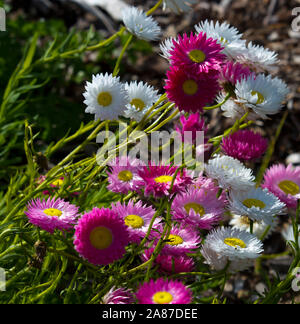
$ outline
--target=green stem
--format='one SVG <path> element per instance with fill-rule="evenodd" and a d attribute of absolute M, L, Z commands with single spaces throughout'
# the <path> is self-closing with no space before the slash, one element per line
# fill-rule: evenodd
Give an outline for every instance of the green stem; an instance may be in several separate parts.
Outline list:
<path fill-rule="evenodd" d="M 149 10 L 146 14 L 148 16 L 152 15 L 161 5 L 163 2 L 163 0 L 159 0 L 155 6 Z"/>
<path fill-rule="evenodd" d="M 163 248 L 166 243 L 166 240 L 169 238 L 172 226 L 171 217 L 171 206 L 175 196 L 174 196 L 168 204 L 167 207 L 167 212 L 165 224 L 163 232 L 160 239 L 157 244 L 155 248 L 149 261 L 148 267 L 145 279 L 147 283 L 150 279 L 150 273 L 152 266 L 153 263 Z M 172 184 L 175 181 L 177 174 L 175 173 L 172 180 Z M 170 191 L 173 190 L 171 186 Z"/>
<path fill-rule="evenodd" d="M 154 126 L 151 126 L 145 130 L 145 132 L 150 133 L 154 132 L 160 129 L 161 128 L 176 117 L 179 113 L 178 109 L 177 111 L 176 111 L 170 116 L 162 122 L 157 126 L 153 128 L 152 127 Z M 170 109 L 174 107 L 176 105 L 172 105 L 168 108 Z"/>
<path fill-rule="evenodd" d="M 113 74 L 114 77 L 118 75 L 121 62 L 124 55 L 132 40 L 133 40 L 133 36 L 131 33 L 128 38 L 123 48 L 117 61 L 114 69 Z"/>
<path fill-rule="evenodd" d="M 282 131 L 284 125 L 289 113 L 288 110 L 287 110 L 284 114 L 278 127 L 276 131 L 276 133 L 273 139 L 272 139 L 270 143 L 266 154 L 261 165 L 261 167 L 256 178 L 257 186 L 261 186 L 260 185 L 263 180 L 265 171 L 268 167 L 274 152 L 276 144 Z"/>
<path fill-rule="evenodd" d="M 250 223 L 250 234 L 253 234 L 254 225 L 254 221 L 251 219 L 249 219 Z"/>
<path fill-rule="evenodd" d="M 205 107 L 204 110 L 208 111 L 213 110 L 219 108 L 225 104 L 231 97 L 232 95 L 229 93 L 228 93 L 223 101 L 223 102 L 220 103 L 214 106 L 209 107 Z"/>

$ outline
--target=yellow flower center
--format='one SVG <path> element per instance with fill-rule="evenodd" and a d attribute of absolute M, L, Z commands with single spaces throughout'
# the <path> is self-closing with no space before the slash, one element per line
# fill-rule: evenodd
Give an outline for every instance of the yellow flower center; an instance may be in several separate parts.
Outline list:
<path fill-rule="evenodd" d="M 52 183 L 50 184 L 56 187 L 61 187 L 63 184 L 64 180 L 63 179 L 60 179 L 56 180 Z"/>
<path fill-rule="evenodd" d="M 134 99 L 129 103 L 133 106 L 135 106 L 136 109 L 140 111 L 142 111 L 145 107 L 146 106 L 144 102 L 145 101 L 140 100 L 142 99 L 136 98 Z"/>
<path fill-rule="evenodd" d="M 59 209 L 50 208 L 49 209 L 45 209 L 44 212 L 47 216 L 51 216 L 54 217 L 52 216 L 60 217 L 62 215 L 62 211 L 58 210 Z"/>
<path fill-rule="evenodd" d="M 300 186 L 295 183 L 291 181 L 287 180 L 279 183 L 278 186 L 282 191 L 288 195 L 290 194 L 290 195 L 294 196 L 300 193 Z"/>
<path fill-rule="evenodd" d="M 266 206 L 267 205 L 263 202 L 257 199 L 247 199 L 242 203 L 248 208 L 257 207 L 261 209 L 264 209 Z"/>
<path fill-rule="evenodd" d="M 125 219 L 125 224 L 129 227 L 131 227 L 135 229 L 140 228 L 144 225 L 144 219 L 137 215 L 128 215 Z"/>
<path fill-rule="evenodd" d="M 183 90 L 185 94 L 191 96 L 195 95 L 198 91 L 198 84 L 193 80 L 186 80 L 183 84 Z"/>
<path fill-rule="evenodd" d="M 99 104 L 100 105 L 106 107 L 111 105 L 112 101 L 112 97 L 110 93 L 108 92 L 103 92 L 99 94 L 97 99 Z"/>
<path fill-rule="evenodd" d="M 181 245 L 184 241 L 180 236 L 176 235 L 170 234 L 168 238 L 168 240 L 167 244 L 172 246 L 176 246 Z"/>
<path fill-rule="evenodd" d="M 241 224 L 245 225 L 250 226 L 250 221 L 249 217 L 245 216 L 241 216 L 240 221 Z"/>
<path fill-rule="evenodd" d="M 228 44 L 229 42 L 226 38 L 222 37 L 221 37 L 220 41 L 224 44 Z"/>
<path fill-rule="evenodd" d="M 154 303 L 159 304 L 169 304 L 173 301 L 173 297 L 170 293 L 166 292 L 157 292 L 157 293 L 153 295 L 153 299 Z"/>
<path fill-rule="evenodd" d="M 118 179 L 124 182 L 128 182 L 132 180 L 133 179 L 133 175 L 131 171 L 127 170 L 123 170 L 125 171 L 121 171 L 118 175 Z"/>
<path fill-rule="evenodd" d="M 184 207 L 187 213 L 189 214 L 191 209 L 193 209 L 196 214 L 200 214 L 201 218 L 203 215 L 204 217 L 205 211 L 204 207 L 200 204 L 194 203 L 189 203 L 184 206 Z"/>
<path fill-rule="evenodd" d="M 244 241 L 240 240 L 242 239 L 234 238 L 226 238 L 224 241 L 225 245 L 226 243 L 227 245 L 235 248 L 239 247 L 243 249 L 245 249 L 247 246 Z"/>
<path fill-rule="evenodd" d="M 265 100 L 265 98 L 263 94 L 257 91 L 253 91 L 251 92 L 252 96 L 258 96 L 258 99 L 256 104 L 258 105 L 259 104 L 263 104 Z"/>
<path fill-rule="evenodd" d="M 172 176 L 162 176 L 155 178 L 155 182 L 160 183 L 168 183 L 172 182 L 173 178 Z"/>
<path fill-rule="evenodd" d="M 205 61 L 206 57 L 205 53 L 203 51 L 199 50 L 193 50 L 191 51 L 190 51 L 188 55 L 191 60 L 196 63 L 201 63 Z"/>
<path fill-rule="evenodd" d="M 111 230 L 105 227 L 104 227 L 100 226 L 102 227 L 97 227 L 92 230 L 89 237 L 91 245 L 95 248 L 101 250 L 107 249 L 112 244 L 113 240 L 113 236 Z"/>

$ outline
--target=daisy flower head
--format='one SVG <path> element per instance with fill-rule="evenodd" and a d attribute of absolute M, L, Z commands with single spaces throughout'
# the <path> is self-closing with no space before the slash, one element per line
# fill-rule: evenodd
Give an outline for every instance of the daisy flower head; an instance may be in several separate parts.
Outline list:
<path fill-rule="evenodd" d="M 169 236 L 165 238 L 166 243 L 163 248 L 161 252 L 162 255 L 170 255 L 174 256 L 187 255 L 185 254 L 190 253 L 198 248 L 201 241 L 198 231 L 194 228 L 190 226 L 186 226 L 186 224 L 181 224 L 179 225 L 173 225 L 170 232 Z M 163 229 L 161 225 L 159 225 L 155 234 L 156 236 L 155 242 L 157 243 L 161 236 L 160 232 L 163 232 Z"/>
<path fill-rule="evenodd" d="M 57 179 L 51 183 L 50 184 L 51 190 L 45 190 L 44 189 L 43 194 L 46 195 L 50 196 L 54 191 L 58 189 L 63 185 L 64 181 L 64 177 L 60 177 L 62 178 Z M 41 175 L 36 181 L 37 184 L 39 185 L 46 181 L 47 179 L 47 177 L 43 175 Z"/>
<path fill-rule="evenodd" d="M 224 206 L 227 204 L 227 196 L 226 192 L 219 187 L 213 179 L 205 177 L 202 172 L 195 180 L 194 178 L 193 184 L 189 187 L 192 189 L 200 190 L 204 190 L 206 194 L 210 194 L 215 195 L 215 197 L 219 196 L 218 200 L 221 201 Z M 220 191 L 222 191 L 221 195 Z"/>
<path fill-rule="evenodd" d="M 247 191 L 251 188 L 255 186 L 255 178 L 252 170 L 247 168 L 239 161 L 231 157 L 227 156 L 223 156 L 217 155 L 214 159 L 209 160 L 205 168 L 206 174 L 211 178 L 217 180 L 220 187 L 224 189 L 231 189 L 239 191 Z"/>
<path fill-rule="evenodd" d="M 192 292 L 182 283 L 178 281 L 174 281 L 166 279 L 160 278 L 155 281 L 152 279 L 148 282 L 141 285 L 136 293 L 136 297 L 139 304 L 190 304 L 192 301 Z"/>
<path fill-rule="evenodd" d="M 264 177 L 264 181 L 262 187 L 267 189 L 280 199 L 281 202 L 285 203 L 288 208 L 297 208 L 297 202 L 300 198 L 300 167 L 296 167 L 294 168 L 291 164 L 286 167 L 282 164 L 278 164 L 280 165 L 275 165 L 268 169 Z"/>
<path fill-rule="evenodd" d="M 135 81 L 129 84 L 127 83 L 125 84 L 125 88 L 128 94 L 129 98 L 129 104 L 127 104 L 124 112 L 124 116 L 140 122 L 144 116 L 154 104 L 159 100 L 160 96 L 158 95 L 158 91 L 149 85 L 145 83 L 141 82 L 138 83 Z"/>
<path fill-rule="evenodd" d="M 247 232 L 227 227 L 223 227 L 212 231 L 207 237 L 203 246 L 201 252 L 209 265 L 216 270 L 222 270 L 229 264 L 228 270 L 232 272 L 238 271 L 242 271 L 250 267 L 254 260 L 258 258 L 263 251 L 263 243 L 253 235 Z"/>
<path fill-rule="evenodd" d="M 51 187 L 48 189 L 43 191 L 43 194 L 46 195 L 50 196 L 52 195 L 60 189 L 65 183 L 65 179 L 66 178 L 62 177 L 58 179 L 57 179 L 50 183 L 49 187 Z M 40 176 L 36 183 L 40 184 L 47 180 L 46 176 Z M 80 192 L 70 192 L 71 197 L 72 196 L 76 196 L 80 195 Z M 68 193 L 70 190 L 70 188 L 68 188 Z"/>
<path fill-rule="evenodd" d="M 79 215 L 78 210 L 79 208 L 63 200 L 64 199 L 49 198 L 46 200 L 42 200 L 38 198 L 29 202 L 27 206 L 27 210 L 24 214 L 27 216 L 30 223 L 52 234 L 56 228 L 57 229 L 62 231 L 65 230 L 71 230 L 77 222 L 77 219 Z"/>
<path fill-rule="evenodd" d="M 242 216 L 246 216 L 255 221 L 260 222 L 262 221 L 271 226 L 274 223 L 276 216 L 284 214 L 286 210 L 286 205 L 283 203 L 274 195 L 266 189 L 258 188 L 253 188 L 246 191 L 232 191 L 229 198 L 230 206 L 230 210 L 234 213 Z"/>
<path fill-rule="evenodd" d="M 101 209 L 95 208 L 90 212 L 85 214 L 80 218 L 78 223 L 75 228 L 74 243 L 75 249 L 79 254 L 83 258 L 95 265 L 107 265 L 112 263 L 117 260 L 121 259 L 125 253 L 125 248 L 129 242 L 129 235 L 127 227 L 124 222 L 124 220 L 119 217 L 117 213 L 109 209 L 103 208 Z"/>
<path fill-rule="evenodd" d="M 108 293 L 102 298 L 102 300 L 101 304 L 123 304 L 121 305 L 129 304 L 133 304 L 135 303 L 135 299 L 132 291 L 128 289 L 112 287 Z"/>
<path fill-rule="evenodd" d="M 158 24 L 151 16 L 147 16 L 143 11 L 135 7 L 129 7 L 124 9 L 122 13 L 123 15 L 123 22 L 128 30 L 138 38 L 143 40 L 150 41 L 154 41 L 159 39 L 161 35 L 161 29 Z"/>
<path fill-rule="evenodd" d="M 187 256 L 183 254 L 183 255 L 176 256 L 172 255 L 168 255 L 164 253 L 160 253 L 157 257 L 154 262 L 154 267 L 159 266 L 158 270 L 160 273 L 169 274 L 173 274 L 187 272 L 191 272 L 193 271 L 195 267 L 195 263 L 193 259 L 193 258 Z M 145 250 L 145 251 L 141 257 L 143 261 L 143 262 L 147 262 L 151 257 L 154 251 L 154 248 L 152 248 Z"/>
<path fill-rule="evenodd" d="M 175 220 L 197 227 L 201 229 L 211 230 L 213 226 L 217 224 L 221 220 L 224 213 L 224 205 L 223 201 L 219 200 L 216 195 L 215 191 L 207 191 L 204 189 L 190 189 L 185 193 L 176 196 L 173 202 L 172 207 L 174 218 Z"/>
<path fill-rule="evenodd" d="M 244 66 L 237 62 L 229 61 L 224 64 L 223 64 L 220 72 L 219 81 L 222 86 L 226 89 L 230 90 L 234 90 L 235 88 L 235 84 L 243 79 L 253 74 L 249 68 Z"/>
<path fill-rule="evenodd" d="M 207 38 L 205 33 L 200 33 L 196 36 L 192 32 L 189 37 L 186 33 L 183 37 L 179 36 L 178 40 L 174 41 L 174 47 L 170 53 L 170 61 L 172 65 L 182 69 L 187 70 L 192 74 L 205 73 L 219 73 L 220 68 L 226 57 L 225 55 L 221 53 L 223 48 L 217 42 L 211 38 Z"/>
<path fill-rule="evenodd" d="M 109 164 L 111 170 L 108 174 L 108 180 L 109 184 L 107 188 L 113 192 L 119 193 L 126 194 L 130 191 L 139 191 L 144 185 L 143 179 L 139 176 L 139 172 L 143 169 L 143 165 L 141 161 L 137 159 L 132 159 L 126 156 L 121 156 L 116 159 Z"/>
<path fill-rule="evenodd" d="M 140 200 L 136 204 L 134 201 L 130 200 L 127 205 L 117 202 L 116 205 L 113 205 L 112 210 L 116 212 L 123 221 L 128 228 L 129 233 L 131 242 L 139 243 L 145 236 L 149 228 L 152 219 L 155 213 L 155 211 L 152 207 L 144 206 Z M 160 219 L 158 218 L 154 221 L 154 226 L 159 223 Z"/>
<path fill-rule="evenodd" d="M 152 195 L 156 198 L 160 198 L 165 196 L 169 196 L 172 194 L 176 194 L 185 191 L 187 186 L 192 183 L 192 179 L 187 173 L 186 168 L 178 172 L 178 167 L 169 165 L 166 166 L 162 165 L 157 165 L 154 163 L 152 163 L 147 166 L 143 167 L 142 171 L 139 174 L 143 180 L 145 184 L 145 191 L 144 193 L 147 197 Z M 175 179 L 173 183 L 173 178 Z"/>
<path fill-rule="evenodd" d="M 197 3 L 197 0 L 163 0 L 163 10 L 169 9 L 173 11 L 174 13 L 179 14 L 182 12 L 186 12 L 190 10 L 191 9 L 190 5 Z"/>
<path fill-rule="evenodd" d="M 264 119 L 269 118 L 266 116 L 276 114 L 280 111 L 283 106 L 283 102 L 288 94 L 289 90 L 287 86 L 283 81 L 278 78 L 274 78 L 270 75 L 259 74 L 255 76 L 253 75 L 241 80 L 242 81 L 237 82 L 235 92 L 237 98 L 236 102 L 241 104 L 248 108 L 253 110 L 257 115 Z"/>
<path fill-rule="evenodd" d="M 246 51 L 246 41 L 241 39 L 243 36 L 235 27 L 231 26 L 226 22 L 221 23 L 218 21 L 216 22 L 207 20 L 195 26 L 197 33 L 201 33 L 203 32 L 207 34 L 207 37 L 217 40 L 220 45 L 224 48 L 223 53 L 230 59 L 234 59 Z"/>
<path fill-rule="evenodd" d="M 205 121 L 203 117 L 202 119 L 199 113 L 194 113 L 196 114 L 191 114 L 187 119 L 183 114 L 180 118 L 181 127 L 176 127 L 176 131 L 180 134 L 183 142 L 187 142 L 190 144 L 194 144 L 198 142 L 199 143 L 202 138 L 201 136 L 200 138 L 200 132 L 204 132 L 204 134 L 207 130 L 207 128 L 205 125 Z M 204 143 L 207 143 L 207 139 L 204 138 Z"/>
<path fill-rule="evenodd" d="M 170 37 L 161 42 L 160 46 L 161 56 L 168 60 L 170 60 L 172 50 L 173 51 L 175 47 L 174 43 L 175 44 L 178 43 L 178 38 Z"/>
<path fill-rule="evenodd" d="M 258 133 L 256 133 L 250 130 L 240 130 L 235 133 L 223 138 L 222 145 L 221 144 L 222 150 L 225 154 L 241 161 L 249 161 L 257 159 L 264 155 L 268 147 L 268 140 L 264 138 Z"/>
<path fill-rule="evenodd" d="M 240 63 L 249 67 L 249 68 L 257 73 L 270 72 L 274 71 L 275 65 L 279 63 L 278 54 L 275 52 L 265 48 L 263 46 L 255 45 L 250 41 L 247 46 L 245 51 L 239 55 L 237 59 Z"/>
<path fill-rule="evenodd" d="M 204 108 L 206 104 L 213 102 L 217 94 L 220 89 L 217 77 L 215 73 L 210 74 L 192 75 L 183 69 L 177 67 L 171 66 L 167 74 L 167 78 L 165 88 L 168 99 L 172 102 L 176 104 L 180 111 L 190 112 L 194 113 L 198 112 L 202 113 Z"/>
<path fill-rule="evenodd" d="M 248 118 L 247 116 L 246 120 L 257 120 L 259 116 L 254 112 L 250 111 L 240 103 L 236 102 L 236 100 L 232 98 L 229 99 L 224 103 L 226 96 L 222 91 L 218 96 L 216 101 L 219 104 L 223 103 L 222 107 L 221 105 L 221 109 L 223 112 L 223 116 L 227 118 L 230 118 L 235 120 L 240 119 L 247 113 L 248 113 Z"/>
<path fill-rule="evenodd" d="M 128 102 L 128 98 L 127 93 L 124 86 L 120 81 L 120 77 L 115 77 L 111 74 L 106 73 L 105 75 L 101 74 L 93 75 L 92 82 L 87 82 L 85 89 L 86 90 L 83 95 L 85 99 L 84 103 L 88 106 L 85 111 L 87 113 L 94 114 L 96 120 L 118 120 L 119 116 L 123 115 L 124 108 Z"/>
<path fill-rule="evenodd" d="M 276 219 L 273 221 L 272 225 L 269 225 L 263 221 L 259 222 L 255 221 L 253 224 L 253 235 L 260 239 L 265 235 L 264 239 L 266 239 L 275 231 L 278 224 L 278 219 L 274 218 Z M 229 224 L 233 229 L 237 229 L 243 231 L 249 232 L 249 234 L 251 230 L 250 221 L 249 217 L 237 215 L 235 213 L 229 223 Z M 267 230 L 267 235 L 266 233 Z"/>

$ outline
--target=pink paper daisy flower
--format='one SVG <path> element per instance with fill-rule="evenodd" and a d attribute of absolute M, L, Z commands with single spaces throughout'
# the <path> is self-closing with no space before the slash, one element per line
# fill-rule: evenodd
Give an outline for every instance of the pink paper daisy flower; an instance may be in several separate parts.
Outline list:
<path fill-rule="evenodd" d="M 141 160 L 135 159 L 131 159 L 125 156 L 123 156 L 116 159 L 109 164 L 112 172 L 108 172 L 108 182 L 109 180 L 108 190 L 118 193 L 126 194 L 130 191 L 138 191 L 145 184 L 139 175 L 139 171 L 143 168 Z"/>
<path fill-rule="evenodd" d="M 247 161 L 257 159 L 261 157 L 266 151 L 268 147 L 268 140 L 262 137 L 261 135 L 250 130 L 240 130 L 235 133 L 229 136 L 224 138 L 222 142 L 222 149 L 225 154 L 241 161 Z"/>
<path fill-rule="evenodd" d="M 168 255 L 165 253 L 160 253 L 162 254 L 158 255 L 154 262 L 154 267 L 159 266 L 158 270 L 160 273 L 169 274 L 174 274 L 186 272 L 191 272 L 195 269 L 195 264 L 194 259 L 183 254 L 183 255 L 178 256 Z M 154 249 L 155 248 L 151 248 L 146 250 L 145 251 L 141 257 L 143 261 L 144 262 L 148 261 L 151 257 L 153 253 Z"/>
<path fill-rule="evenodd" d="M 281 202 L 285 203 L 288 208 L 297 208 L 297 202 L 300 198 L 300 167 L 295 168 L 291 165 L 285 166 L 281 164 L 271 167 L 266 173 L 264 179 L 263 188 L 266 188 L 281 200 Z"/>
<path fill-rule="evenodd" d="M 233 91 L 235 87 L 236 83 L 241 81 L 244 78 L 246 78 L 251 75 L 254 74 L 249 68 L 239 63 L 235 63 L 231 61 L 229 61 L 223 65 L 221 71 L 219 78 L 219 81 L 223 87 L 227 88 L 229 83 L 229 85 Z"/>
<path fill-rule="evenodd" d="M 95 265 L 107 265 L 112 263 L 117 260 L 121 259 L 125 253 L 125 248 L 129 242 L 129 234 L 126 226 L 123 221 L 116 212 L 103 208 L 102 209 L 94 208 L 92 211 L 82 216 L 79 221 L 75 229 L 74 245 L 77 252 L 85 259 Z"/>
<path fill-rule="evenodd" d="M 188 253 L 192 253 L 193 250 L 196 250 L 201 242 L 201 239 L 197 230 L 190 226 L 186 226 L 186 224 L 179 225 L 175 225 L 171 227 L 170 235 L 166 239 L 166 243 L 163 248 L 161 252 L 162 255 L 167 255 L 178 256 L 185 255 Z M 156 227 L 157 231 L 155 232 L 156 238 L 155 242 L 156 244 L 161 237 L 163 230 L 162 224 L 161 226 Z"/>
<path fill-rule="evenodd" d="M 103 297 L 101 305 L 102 304 L 131 304 L 135 303 L 134 295 L 133 295 L 132 291 L 127 289 L 121 288 L 112 287 L 110 291 Z"/>
<path fill-rule="evenodd" d="M 62 231 L 72 229 L 77 222 L 78 212 L 78 207 L 72 205 L 65 201 L 61 199 L 49 198 L 48 200 L 44 200 L 38 199 L 32 200 L 27 206 L 28 211 L 25 213 L 28 218 L 30 223 L 41 228 L 46 231 L 52 234 L 56 228 L 57 229 Z"/>
<path fill-rule="evenodd" d="M 172 207 L 174 218 L 177 221 L 186 223 L 192 225 L 201 229 L 211 230 L 213 226 L 217 224 L 221 220 L 225 210 L 224 209 L 225 207 L 223 201 L 218 199 L 216 196 L 216 192 L 203 189 L 190 189 L 188 192 L 181 195 L 176 196 L 173 202 Z"/>
<path fill-rule="evenodd" d="M 173 184 L 172 191 L 170 192 L 172 182 L 176 172 L 178 168 L 174 166 L 161 166 L 163 165 L 158 166 L 152 163 L 143 169 L 140 173 L 141 178 L 145 181 L 145 196 L 149 196 L 153 195 L 155 198 L 159 198 L 184 191 L 188 185 L 192 183 L 191 177 L 187 175 L 187 171 L 183 168 L 183 172 L 178 172 L 176 176 L 175 180 Z"/>
<path fill-rule="evenodd" d="M 55 180 L 51 183 L 50 182 L 49 187 L 51 187 L 51 189 L 43 191 L 43 194 L 48 196 L 53 195 L 64 185 L 65 178 L 63 177 L 60 178 Z M 40 176 L 38 180 L 37 179 L 37 184 L 40 184 L 47 180 L 46 176 Z M 71 197 L 72 196 L 76 196 L 80 195 L 80 192 L 70 192 Z M 69 192 L 70 190 L 70 188 L 66 188 L 68 189 Z"/>
<path fill-rule="evenodd" d="M 192 301 L 192 292 L 182 283 L 178 281 L 174 281 L 166 279 L 161 278 L 155 281 L 152 279 L 140 286 L 136 294 L 137 299 L 139 304 L 190 304 Z"/>
<path fill-rule="evenodd" d="M 180 118 L 181 127 L 177 127 L 176 130 L 181 136 L 183 142 L 187 142 L 190 144 L 197 144 L 195 143 L 202 144 L 207 143 L 208 139 L 204 137 L 204 143 L 200 143 L 200 136 L 199 132 L 207 132 L 207 128 L 205 125 L 205 120 L 201 118 L 199 113 L 195 113 L 190 115 L 187 119 L 183 114 Z"/>
<path fill-rule="evenodd" d="M 146 233 L 147 233 L 152 219 L 155 214 L 155 210 L 152 207 L 144 206 L 140 200 L 136 203 L 131 200 L 128 203 L 128 205 L 117 202 L 115 206 L 112 206 L 112 210 L 115 211 L 124 222 L 128 228 L 129 233 L 130 237 L 130 241 L 137 243 L 139 243 L 141 239 L 145 237 Z M 157 218 L 154 223 L 155 226 L 161 219 Z"/>
<path fill-rule="evenodd" d="M 228 201 L 226 191 L 222 190 L 216 183 L 213 179 L 209 178 L 206 177 L 202 174 L 197 177 L 199 178 L 194 179 L 193 183 L 191 186 L 192 189 L 200 190 L 198 189 L 204 190 L 207 195 L 209 193 L 215 195 L 215 197 L 219 196 L 218 200 L 221 201 L 224 206 L 228 203 Z"/>
<path fill-rule="evenodd" d="M 188 70 L 192 75 L 203 73 L 209 73 L 213 72 L 218 74 L 222 64 L 227 56 L 221 53 L 223 49 L 219 43 L 218 45 L 217 40 L 207 37 L 205 33 L 199 33 L 199 35 L 194 35 L 192 32 L 189 37 L 186 33 L 183 37 L 179 36 L 177 40 L 173 40 L 173 44 L 174 46 L 170 52 L 170 61 L 172 65 L 184 70 Z"/>
<path fill-rule="evenodd" d="M 198 112 L 203 112 L 203 108 L 208 104 L 213 102 L 220 89 L 217 77 L 215 73 L 191 75 L 183 69 L 176 67 L 172 66 L 167 73 L 167 78 L 165 88 L 168 99 L 172 102 L 176 104 L 180 111 L 191 112 L 195 113 Z"/>

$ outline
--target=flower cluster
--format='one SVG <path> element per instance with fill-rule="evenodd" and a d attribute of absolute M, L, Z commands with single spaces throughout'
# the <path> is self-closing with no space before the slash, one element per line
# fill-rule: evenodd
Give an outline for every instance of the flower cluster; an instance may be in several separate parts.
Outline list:
<path fill-rule="evenodd" d="M 96 120 L 118 120 L 120 116 L 123 116 L 140 122 L 145 115 L 159 98 L 158 91 L 148 84 L 141 82 L 137 83 L 136 81 L 124 84 L 121 82 L 119 77 L 115 77 L 107 74 L 98 74 L 93 77 L 92 82 L 87 82 L 83 96 L 85 97 L 85 103 L 87 107 L 85 111 L 90 114 L 94 114 Z"/>
<path fill-rule="evenodd" d="M 189 112 L 203 112 L 203 108 L 218 98 L 219 103 L 224 102 L 227 92 L 231 97 L 222 108 L 226 117 L 239 118 L 247 113 L 249 119 L 266 118 L 270 115 L 278 113 L 289 91 L 285 83 L 277 77 L 266 75 L 278 62 L 276 53 L 262 47 L 254 45 L 250 42 L 247 46 L 241 33 L 235 28 L 226 23 L 215 23 L 211 21 L 205 21 L 195 26 L 196 33 L 187 34 L 173 38 L 166 39 L 161 45 L 162 54 L 171 64 L 167 77 L 165 89 L 169 99 L 177 105 L 180 111 Z"/>
<path fill-rule="evenodd" d="M 194 32 L 165 40 L 161 45 L 162 54 L 170 63 L 165 86 L 166 98 L 182 112 L 176 132 L 186 141 L 186 133 L 191 133 L 187 141 L 193 146 L 197 145 L 197 132 L 204 132 L 204 145 L 208 144 L 217 149 L 207 160 L 200 175 L 184 164 L 180 166 L 162 162 L 156 164 L 151 159 L 146 163 L 125 155 L 110 161 L 106 169 L 107 189 L 117 200 L 106 203 L 97 202 L 86 211 L 79 213 L 79 208 L 59 198 L 36 199 L 28 203 L 26 214 L 30 223 L 52 234 L 55 230 L 64 231 L 74 230 L 73 245 L 78 256 L 96 267 L 117 265 L 118 272 L 135 262 L 137 266 L 128 272 L 146 270 L 145 282 L 135 285 L 135 292 L 129 287 L 114 286 L 106 289 L 102 304 L 188 304 L 193 302 L 193 291 L 180 281 L 165 279 L 166 275 L 185 275 L 204 266 L 219 271 L 237 272 L 248 269 L 264 250 L 262 241 L 276 229 L 280 215 L 286 214 L 289 208 L 296 209 L 300 195 L 300 169 L 291 166 L 276 165 L 267 170 L 262 184 L 256 182 L 254 171 L 245 162 L 256 161 L 264 155 L 269 143 L 259 134 L 245 128 L 242 123 L 247 120 L 264 119 L 279 112 L 288 93 L 288 88 L 282 80 L 267 74 L 278 61 L 276 53 L 245 41 L 237 29 L 227 24 L 205 21 L 196 26 Z M 87 112 L 102 120 L 118 120 L 120 116 L 136 120 L 139 126 L 147 113 L 154 111 L 160 103 L 160 97 L 154 88 L 142 82 L 122 83 L 119 77 L 107 73 L 93 76 L 92 82 L 87 82 L 84 95 Z M 130 33 L 143 40 L 157 40 L 161 32 L 155 20 L 135 7 L 124 10 L 123 22 Z M 205 124 L 204 111 L 221 107 L 226 117 L 237 119 L 235 125 L 221 136 L 209 140 L 208 129 Z M 195 0 L 165 0 L 162 5 L 177 12 L 186 10 Z M 216 100 L 220 103 L 215 106 L 205 107 Z M 60 179 L 51 186 L 59 186 L 64 179 Z M 149 278 L 151 272 L 155 278 Z"/>

